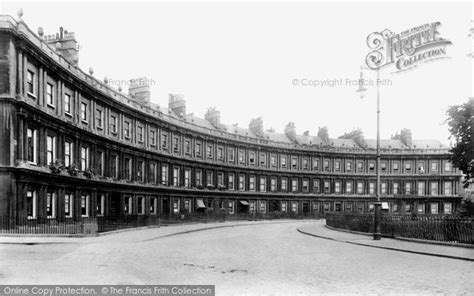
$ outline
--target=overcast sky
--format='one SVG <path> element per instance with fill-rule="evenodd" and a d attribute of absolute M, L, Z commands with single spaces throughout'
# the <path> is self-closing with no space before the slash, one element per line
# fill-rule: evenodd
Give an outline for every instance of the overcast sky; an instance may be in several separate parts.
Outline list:
<path fill-rule="evenodd" d="M 451 58 L 424 64 L 414 70 L 394 75 L 390 70 L 381 71 L 381 78 L 390 80 L 381 89 L 382 114 L 381 121 L 381 137 L 387 138 L 404 127 L 412 129 L 414 139 L 437 139 L 449 144 L 445 113 L 448 106 L 465 102 L 472 96 L 472 60 L 466 56 L 472 49 L 472 41 L 467 35 L 472 25 L 472 3 L 432 2 L 353 2 L 251 3 L 201 3 L 194 0 L 192 3 L 174 2 L 105 2 L 99 3 L 3 2 L 2 13 L 15 16 L 19 7 L 23 8 L 25 22 L 35 33 L 40 25 L 47 34 L 57 33 L 60 26 L 75 33 L 81 47 L 79 65 L 86 72 L 93 66 L 95 77 L 122 80 L 145 76 L 156 82 L 152 89 L 152 101 L 167 107 L 169 93 L 182 93 L 187 101 L 187 111 L 202 118 L 208 107 L 214 106 L 221 111 L 221 121 L 246 127 L 252 118 L 262 116 L 265 129 L 272 128 L 282 132 L 288 121 L 295 121 L 298 134 L 308 130 L 315 136 L 319 126 L 328 126 L 330 137 L 337 137 L 357 127 L 362 128 L 366 138 L 376 138 L 376 88 L 370 88 L 365 98 L 360 98 L 351 82 L 356 82 L 368 51 L 365 38 L 372 32 L 387 29 L 398 33 L 426 23 L 441 22 L 440 35 L 454 44 L 447 47 L 447 55 Z M 342 80 L 342 85 L 316 87 L 296 85 L 294 81 L 313 80 Z M 366 72 L 366 77 L 375 79 L 374 73 Z"/>

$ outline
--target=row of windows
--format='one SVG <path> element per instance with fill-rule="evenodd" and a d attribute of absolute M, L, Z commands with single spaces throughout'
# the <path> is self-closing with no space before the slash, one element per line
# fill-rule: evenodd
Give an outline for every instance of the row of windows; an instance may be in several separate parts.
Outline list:
<path fill-rule="evenodd" d="M 94 129 L 110 136 L 132 142 L 151 149 L 189 157 L 238 165 L 267 168 L 297 170 L 308 170 L 326 172 L 357 173 L 376 173 L 376 164 L 375 160 L 331 158 L 264 152 L 258 152 L 247 148 L 222 145 L 194 138 L 182 136 L 144 123 L 113 110 L 109 110 L 98 103 L 92 104 L 92 101 L 80 96 L 65 88 L 62 101 L 58 99 L 57 83 L 51 78 L 47 78 L 45 90 L 45 98 L 49 107 L 54 108 L 59 104 L 63 104 L 62 109 L 65 115 L 73 120 L 75 100 L 79 100 L 77 113 L 82 124 L 91 125 Z M 380 165 L 380 171 L 384 173 L 399 174 L 426 174 L 451 173 L 453 169 L 450 162 L 446 160 L 383 160 Z M 38 81 L 35 67 L 30 65 L 27 71 L 27 92 L 31 97 L 36 98 L 38 92 L 37 87 Z M 106 128 L 108 133 L 103 132 Z"/>

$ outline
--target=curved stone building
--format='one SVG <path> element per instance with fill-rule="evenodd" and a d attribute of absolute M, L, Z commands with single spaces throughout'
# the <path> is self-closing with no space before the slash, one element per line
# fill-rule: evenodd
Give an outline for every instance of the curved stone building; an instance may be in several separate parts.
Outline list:
<path fill-rule="evenodd" d="M 57 219 L 88 217 L 103 215 L 171 215 L 180 213 L 213 212 L 225 208 L 228 214 L 265 214 L 276 211 L 306 215 L 323 214 L 328 211 L 369 212 L 375 199 L 376 165 L 374 140 L 365 139 L 360 131 L 354 131 L 339 138 L 330 138 L 326 128 L 321 128 L 316 136 L 296 134 L 295 124 L 290 122 L 282 133 L 264 129 L 261 118 L 253 119 L 248 129 L 222 123 L 219 111 L 211 107 L 202 119 L 187 113 L 185 101 L 181 95 L 170 95 L 168 108 L 150 103 L 149 81 L 143 78 L 132 81 L 127 95 L 113 88 L 108 81 L 100 81 L 77 67 L 78 48 L 74 34 L 61 29 L 57 35 L 45 36 L 40 28 L 36 34 L 20 19 L 16 20 L 9 16 L 0 16 L 0 216 Z M 414 140 L 409 130 L 402 130 L 400 134 L 381 142 L 381 200 L 391 213 L 452 214 L 460 202 L 460 173 L 448 162 L 448 148 L 436 141 Z"/>

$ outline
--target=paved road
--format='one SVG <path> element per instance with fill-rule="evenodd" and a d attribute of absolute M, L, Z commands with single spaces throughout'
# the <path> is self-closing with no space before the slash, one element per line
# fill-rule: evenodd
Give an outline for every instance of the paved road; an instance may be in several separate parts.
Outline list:
<path fill-rule="evenodd" d="M 474 263 L 464 261 L 371 248 L 308 236 L 295 231 L 299 226 L 318 222 L 295 221 L 284 223 L 256 223 L 246 226 L 220 228 L 174 235 L 168 235 L 213 225 L 166 227 L 111 235 L 67 244 L 35 245 L 0 245 L 0 284 L 215 284 L 217 295 L 304 295 L 327 294 L 417 294 L 474 295 Z M 236 224 L 223 223 L 217 226 L 232 226 Z"/>

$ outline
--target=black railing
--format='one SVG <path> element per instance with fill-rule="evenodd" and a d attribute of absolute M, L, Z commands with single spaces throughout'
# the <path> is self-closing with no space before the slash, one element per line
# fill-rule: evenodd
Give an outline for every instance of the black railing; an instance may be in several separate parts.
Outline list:
<path fill-rule="evenodd" d="M 250 214 L 246 213 L 230 214 L 223 212 L 215 213 L 188 213 L 172 215 L 128 215 L 88 217 L 59 219 L 57 218 L 40 218 L 30 219 L 28 218 L 0 217 L 0 234 L 40 234 L 63 235 L 79 235 L 99 233 L 123 229 L 151 226 L 169 225 L 195 222 L 196 223 L 204 223 L 230 221 L 248 221 L 263 220 L 286 219 L 315 219 L 322 218 L 317 214 L 303 214 L 276 212 L 261 214 Z"/>
<path fill-rule="evenodd" d="M 381 231 L 383 235 L 394 237 L 399 237 L 412 238 L 444 242 L 474 244 L 474 226 L 472 218 L 462 218 L 450 216 L 404 215 L 382 214 L 381 223 Z M 326 224 L 331 227 L 368 233 L 373 233 L 374 218 L 373 214 L 354 214 L 326 213 Z"/>

